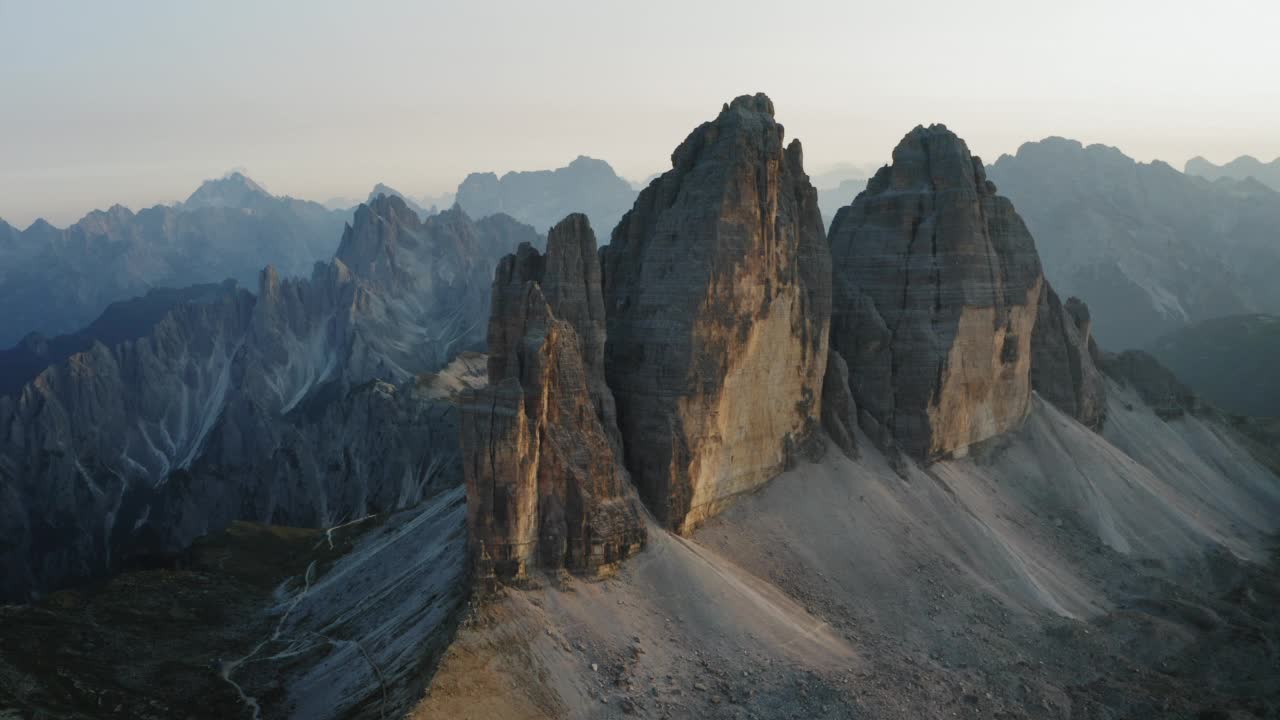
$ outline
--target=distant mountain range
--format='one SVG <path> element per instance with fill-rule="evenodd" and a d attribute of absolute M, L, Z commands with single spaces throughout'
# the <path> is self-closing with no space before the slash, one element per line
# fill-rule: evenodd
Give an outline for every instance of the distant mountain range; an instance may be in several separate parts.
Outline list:
<path fill-rule="evenodd" d="M 233 279 L 252 287 L 262 266 L 272 265 L 285 275 L 308 274 L 314 263 L 331 255 L 349 212 L 330 210 L 314 202 L 272 195 L 241 173 L 232 173 L 220 179 L 206 181 L 185 202 L 171 206 L 158 205 L 135 213 L 119 205 L 90 213 L 69 228 L 59 229 L 40 219 L 22 232 L 0 221 L 0 308 L 0 347 L 11 346 L 30 332 L 51 336 L 74 332 L 85 326 L 111 303 L 139 296 L 156 287 L 178 287 Z"/>
<path fill-rule="evenodd" d="M 308 275 L 313 264 L 332 255 L 334 242 L 360 200 L 333 197 L 325 204 L 273 195 L 241 172 L 232 172 L 221 178 L 204 182 L 182 204 L 155 206 L 135 213 L 122 206 L 91 212 L 74 225 L 61 230 L 40 219 L 21 232 L 0 219 L 0 305 L 8 310 L 0 317 L 0 349 L 22 342 L 28 348 L 47 348 L 51 338 L 78 333 L 110 304 L 140 297 L 155 288 L 180 288 L 232 279 L 246 287 L 255 286 L 259 269 L 270 264 L 284 277 Z M 457 202 L 470 217 L 478 219 L 502 213 L 545 232 L 554 222 L 575 211 L 589 215 L 604 241 L 638 193 L 604 161 L 580 156 L 564 168 L 542 171 L 470 174 L 455 193 L 414 197 L 379 182 L 363 202 L 372 203 L 381 195 L 398 197 L 420 218 L 450 209 Z"/>
<path fill-rule="evenodd" d="M 456 473 L 447 455 L 457 438 L 456 415 L 444 399 L 474 376 L 473 362 L 449 363 L 485 345 L 493 266 L 521 243 L 541 244 L 536 231 L 502 214 L 474 221 L 457 208 L 421 220 L 399 197 L 382 195 L 357 209 L 333 256 L 305 278 L 287 278 L 269 266 L 260 272 L 256 296 L 232 283 L 153 293 L 112 307 L 85 330 L 44 342 L 28 341 L 0 357 L 5 394 L 0 396 L 0 534 L 7 542 L 0 544 L 0 599 L 23 598 L 27 593 L 108 572 L 133 554 L 178 550 L 198 536 L 238 518 L 319 526 L 416 503 Z"/>
<path fill-rule="evenodd" d="M 847 179 L 840 182 L 838 186 L 831 188 L 824 188 L 817 185 L 818 199 L 818 204 L 822 215 L 824 226 L 830 227 L 837 211 L 842 207 L 851 203 L 856 196 L 866 188 L 868 177 Z"/>
<path fill-rule="evenodd" d="M 1063 295 L 1081 296 L 1095 312 L 1094 337 L 1107 350 L 1141 348 L 1163 334 L 1204 319 L 1244 313 L 1280 311 L 1280 206 L 1280 195 L 1255 180 L 1207 179 L 1181 173 L 1163 162 L 1138 163 L 1114 148 L 1055 138 L 1024 144 L 1014 156 L 1004 155 L 989 168 L 989 178 L 1013 201 L 1034 235 L 1048 278 Z"/>
<path fill-rule="evenodd" d="M 624 213 L 629 210 L 638 193 L 626 180 L 618 176 L 606 161 L 580 156 L 567 166 L 553 170 L 509 172 L 500 177 L 491 172 L 469 174 L 459 186 L 456 195 L 457 203 L 472 217 L 483 217 L 497 213 L 505 213 L 543 233 L 568 214 L 578 212 L 586 214 L 604 243 Z"/>
<path fill-rule="evenodd" d="M 1266 164 L 1250 155 L 1243 155 L 1230 162 L 1220 166 L 1198 156 L 1186 162 L 1184 169 L 1186 174 L 1199 176 L 1212 180 L 1223 178 L 1242 180 L 1252 178 L 1274 190 L 1280 191 L 1280 157 Z"/>

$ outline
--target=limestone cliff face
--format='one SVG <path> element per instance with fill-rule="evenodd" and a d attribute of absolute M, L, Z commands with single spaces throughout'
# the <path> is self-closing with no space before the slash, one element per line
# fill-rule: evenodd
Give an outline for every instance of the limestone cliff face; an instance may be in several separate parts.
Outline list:
<path fill-rule="evenodd" d="M 639 549 L 646 539 L 640 505 L 619 458 L 612 402 L 603 374 L 604 328 L 595 238 L 584 216 L 574 214 L 550 231 L 546 256 L 526 244 L 500 262 L 495 275 L 489 335 L 489 386 L 468 394 L 463 402 L 461 437 L 467 492 L 472 564 L 478 578 L 523 579 L 533 567 L 587 573 L 603 572 Z"/>
<path fill-rule="evenodd" d="M 1106 417 L 1106 400 L 1105 383 L 1093 360 L 1090 313 L 1086 304 L 1077 298 L 1069 298 L 1064 306 L 1052 287 L 1046 284 L 1041 296 L 1036 325 L 1032 339 L 1031 381 L 1034 390 L 1065 413 L 1091 428 L 1100 429 Z"/>
<path fill-rule="evenodd" d="M 860 424 L 881 447 L 895 446 L 926 462 L 963 451 L 970 445 L 1018 426 L 1027 411 L 1030 395 L 1031 340 L 1044 280 L 1031 236 L 1009 202 L 987 180 L 980 160 L 971 156 L 964 142 L 941 125 L 915 128 L 894 150 L 892 165 L 882 168 L 852 204 L 838 212 L 830 232 L 834 293 L 831 344 L 848 361 Z"/>
<path fill-rule="evenodd" d="M 725 106 L 717 118 L 696 128 L 672 155 L 672 169 L 651 182 L 619 224 L 602 256 L 607 320 L 606 373 L 616 401 L 628 468 L 643 499 L 661 522 L 678 531 L 688 531 L 732 497 L 768 481 L 798 455 L 822 446 L 817 428 L 826 363 L 830 305 L 830 259 L 814 189 L 804 171 L 799 142 L 784 147 L 783 129 L 767 96 L 742 96 Z"/>

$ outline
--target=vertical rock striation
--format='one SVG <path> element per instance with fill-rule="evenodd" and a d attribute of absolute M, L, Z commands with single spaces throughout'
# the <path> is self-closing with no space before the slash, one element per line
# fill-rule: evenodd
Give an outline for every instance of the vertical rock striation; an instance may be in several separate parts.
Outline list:
<path fill-rule="evenodd" d="M 480 578 L 523 579 L 533 566 L 590 573 L 605 571 L 644 545 L 645 532 L 640 505 L 621 464 L 611 398 L 603 374 L 604 325 L 595 238 L 584 215 L 571 215 L 551 230 L 545 257 L 527 243 L 500 262 L 495 275 L 489 334 L 489 385 L 468 395 L 463 402 L 461 438 L 468 497 L 468 519 L 473 567 Z"/>
<path fill-rule="evenodd" d="M 1105 383 L 1093 360 L 1090 313 L 1087 304 L 1073 296 L 1063 305 L 1052 287 L 1046 284 L 1040 300 L 1036 325 L 1032 339 L 1031 381 L 1033 389 L 1059 409 L 1092 429 L 1100 429 L 1106 417 Z"/>
<path fill-rule="evenodd" d="M 616 401 L 628 468 L 643 499 L 662 524 L 686 533 L 728 499 L 772 478 L 797 456 L 822 447 L 817 427 L 826 362 L 831 296 L 829 255 L 814 189 L 805 174 L 798 140 L 783 148 L 783 127 L 775 121 L 772 101 L 760 94 L 740 97 L 725 106 L 717 118 L 696 128 L 672 154 L 672 169 L 652 181 L 614 231 L 611 244 L 602 253 L 608 333 L 606 373 Z"/>
<path fill-rule="evenodd" d="M 830 229 L 834 294 L 831 344 L 849 363 L 860 424 L 882 448 L 895 446 L 926 462 L 963 451 L 970 445 L 1016 427 L 1027 411 L 1030 393 L 1031 339 L 1044 280 L 1033 239 L 1007 199 L 1001 197 L 963 141 L 940 124 L 911 131 L 894 150 L 892 165 L 882 168 L 851 204 L 839 211 Z"/>

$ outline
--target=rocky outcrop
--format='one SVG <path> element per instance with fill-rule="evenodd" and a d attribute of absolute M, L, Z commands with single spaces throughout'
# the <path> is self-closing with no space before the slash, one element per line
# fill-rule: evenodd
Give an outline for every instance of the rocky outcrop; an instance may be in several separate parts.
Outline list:
<path fill-rule="evenodd" d="M 861 427 L 882 447 L 896 446 L 925 462 L 964 452 L 971 444 L 1015 428 L 1026 414 L 1030 396 L 1031 339 L 1044 280 L 1033 239 L 1007 199 L 1001 197 L 963 141 L 941 125 L 915 128 L 894 150 L 892 165 L 881 169 L 851 205 L 838 211 L 830 234 L 834 292 L 831 344 L 848 362 Z"/>
<path fill-rule="evenodd" d="M 645 503 L 665 526 L 686 533 L 732 497 L 768 481 L 797 457 L 822 447 L 818 430 L 830 311 L 830 260 L 814 190 L 804 171 L 799 141 L 783 146 L 783 131 L 768 97 L 760 95 L 735 98 L 715 120 L 696 128 L 672 155 L 672 169 L 651 182 L 615 230 L 603 256 L 607 323 L 606 373 L 616 401 L 628 468 Z"/>
<path fill-rule="evenodd" d="M 1104 381 L 1093 360 L 1090 313 L 1086 303 L 1072 296 L 1063 306 L 1054 290 L 1047 283 L 1040 299 L 1036 324 L 1032 339 L 1031 383 L 1033 389 L 1063 412 L 1075 418 L 1088 427 L 1099 430 L 1105 420 L 1107 407 Z"/>
<path fill-rule="evenodd" d="M 1133 388 L 1141 400 L 1163 419 L 1174 419 L 1189 413 L 1195 414 L 1207 409 L 1192 389 L 1183 384 L 1174 374 L 1146 351 L 1132 350 L 1116 354 L 1103 354 L 1097 359 L 1101 370 L 1124 386 Z"/>
<path fill-rule="evenodd" d="M 535 567 L 584 573 L 604 573 L 643 545 L 645 532 L 639 503 L 620 460 L 611 399 L 603 374 L 604 331 L 599 267 L 596 262 L 596 240 L 584 215 L 571 215 L 551 230 L 545 257 L 526 243 L 499 263 L 493 285 L 493 309 L 489 327 L 489 386 L 467 395 L 463 402 L 461 440 L 467 486 L 472 565 L 479 579 L 521 580 Z"/>
<path fill-rule="evenodd" d="M 536 232 L 503 216 L 474 224 L 458 209 L 422 221 L 397 198 L 384 196 L 357 211 L 334 259 L 316 266 L 309 279 L 289 278 L 269 267 L 261 273 L 257 297 L 229 285 L 217 301 L 178 303 L 144 335 L 108 346 L 100 341 L 44 370 L 12 397 L 0 397 L 0 534 L 13 539 L 0 547 L 1 597 L 21 599 L 36 591 L 109 571 L 134 551 L 177 551 L 197 535 L 236 519 L 312 525 L 331 523 L 358 513 L 395 510 L 418 501 L 436 486 L 430 468 L 446 443 L 456 451 L 456 418 L 404 388 L 424 373 L 438 372 L 463 351 L 483 348 L 492 265 L 519 240 L 538 241 Z"/>
<path fill-rule="evenodd" d="M 833 350 L 829 354 L 823 385 L 822 404 L 822 424 L 831 439 L 848 457 L 855 459 L 859 457 L 856 441 L 855 429 L 857 425 L 857 408 L 849 383 L 849 370 L 847 364 L 839 353 Z"/>

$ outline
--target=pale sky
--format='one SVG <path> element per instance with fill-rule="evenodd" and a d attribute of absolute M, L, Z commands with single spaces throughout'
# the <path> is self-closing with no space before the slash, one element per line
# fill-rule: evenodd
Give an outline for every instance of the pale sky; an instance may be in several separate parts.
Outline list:
<path fill-rule="evenodd" d="M 334 196 L 363 196 L 379 181 L 414 195 L 451 190 L 467 172 L 557 168 L 581 153 L 608 160 L 622 176 L 637 180 L 669 167 L 669 153 L 697 123 L 714 117 L 722 103 L 741 93 L 764 91 L 772 97 L 789 137 L 801 137 L 810 173 L 840 163 L 884 162 L 900 137 L 918 123 L 945 122 L 988 162 L 1028 141 L 1055 134 L 1112 145 L 1141 160 L 1163 159 L 1177 167 L 1197 153 L 1220 163 L 1246 153 L 1268 160 L 1280 156 L 1280 5 L 1270 0 L 1062 0 L 779 1 L 603 0 L 286 2 L 265 0 L 120 2 L 0 0 L 0 217 L 21 228 L 40 216 L 63 226 L 91 209 L 120 203 L 136 209 L 184 198 L 203 180 L 239 167 L 273 192 L 323 201 Z"/>

